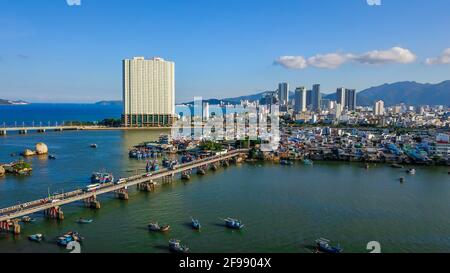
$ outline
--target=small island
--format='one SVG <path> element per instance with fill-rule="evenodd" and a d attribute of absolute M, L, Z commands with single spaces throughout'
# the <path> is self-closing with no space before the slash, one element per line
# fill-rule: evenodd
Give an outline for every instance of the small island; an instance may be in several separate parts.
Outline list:
<path fill-rule="evenodd" d="M 27 102 L 22 100 L 13 101 L 9 100 L 0 99 L 0 105 L 27 105 L 31 104 Z"/>

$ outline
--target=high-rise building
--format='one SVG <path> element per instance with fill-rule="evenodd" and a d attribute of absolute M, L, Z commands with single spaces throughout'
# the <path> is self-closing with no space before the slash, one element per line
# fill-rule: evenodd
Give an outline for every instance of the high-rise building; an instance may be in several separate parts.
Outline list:
<path fill-rule="evenodd" d="M 280 105 L 288 105 L 289 101 L 289 84 L 287 83 L 280 83 L 278 89 L 278 97 Z"/>
<path fill-rule="evenodd" d="M 385 115 L 384 114 L 385 112 L 384 101 L 380 100 L 378 101 L 376 101 L 374 107 L 373 112 L 374 110 L 374 115 L 379 116 Z"/>
<path fill-rule="evenodd" d="M 346 102 L 346 95 L 345 88 L 341 88 L 343 87 L 339 88 L 338 88 L 336 92 L 337 102 L 342 108 L 343 108 Z"/>
<path fill-rule="evenodd" d="M 300 113 L 308 111 L 307 110 L 307 91 L 305 87 L 300 87 L 295 90 L 295 94 L 294 99 L 295 104 L 294 108 L 296 113 Z"/>
<path fill-rule="evenodd" d="M 352 89 L 346 89 L 342 87 L 337 89 L 336 94 L 337 99 L 337 103 L 341 105 L 342 110 L 346 109 L 350 111 L 354 111 L 356 108 L 356 90 Z"/>
<path fill-rule="evenodd" d="M 346 89 L 345 91 L 346 103 L 345 107 L 346 105 L 347 110 L 352 111 L 354 111 L 356 108 L 356 90 L 354 89 Z"/>
<path fill-rule="evenodd" d="M 143 57 L 135 57 L 132 59 L 127 59 L 123 60 L 123 95 L 124 107 L 123 122 L 126 127 L 168 127 L 173 124 L 175 113 L 175 64 L 160 58 L 146 59 Z"/>
<path fill-rule="evenodd" d="M 312 103 L 312 111 L 316 111 L 317 112 L 321 110 L 321 103 L 322 97 L 320 91 L 320 84 L 314 84 L 313 87 L 311 97 Z"/>

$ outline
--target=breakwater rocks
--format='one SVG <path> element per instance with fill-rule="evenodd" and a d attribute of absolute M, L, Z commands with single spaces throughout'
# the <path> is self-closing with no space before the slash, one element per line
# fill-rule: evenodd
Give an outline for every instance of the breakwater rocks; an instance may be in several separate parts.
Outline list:
<path fill-rule="evenodd" d="M 19 175 L 24 176 L 29 175 L 31 174 L 33 170 L 30 163 L 28 163 L 24 161 L 18 161 L 13 163 L 2 165 L 0 165 L 0 176 L 3 176 L 3 175 L 7 174 Z M 4 174 L 2 175 L 2 169 Z"/>

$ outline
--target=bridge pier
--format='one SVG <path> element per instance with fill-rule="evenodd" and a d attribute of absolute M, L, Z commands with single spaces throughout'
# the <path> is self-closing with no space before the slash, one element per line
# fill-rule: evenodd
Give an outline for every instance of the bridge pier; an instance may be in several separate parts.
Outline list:
<path fill-rule="evenodd" d="M 7 131 L 5 130 L 0 130 L 0 136 L 6 136 L 7 135 Z"/>
<path fill-rule="evenodd" d="M 48 209 L 44 211 L 44 215 L 48 217 L 50 219 L 64 220 L 64 214 L 60 207 L 54 207 L 49 209 Z"/>
<path fill-rule="evenodd" d="M 129 195 L 127 190 L 126 189 L 122 189 L 120 190 L 119 190 L 115 192 L 116 198 L 123 200 L 129 200 Z"/>
<path fill-rule="evenodd" d="M 223 166 L 225 167 L 229 167 L 230 165 L 229 161 L 228 160 L 224 160 L 222 163 Z"/>
<path fill-rule="evenodd" d="M 211 163 L 211 168 L 213 171 L 217 171 L 219 168 L 218 164 L 217 163 L 213 163 L 212 165 Z"/>
<path fill-rule="evenodd" d="M 63 128 L 62 127 L 54 129 L 55 132 L 62 132 L 63 130 Z"/>
<path fill-rule="evenodd" d="M 45 133 L 46 131 L 46 129 L 38 129 L 37 132 L 40 133 Z"/>
<path fill-rule="evenodd" d="M 0 232 L 11 232 L 16 235 L 19 235 L 21 232 L 21 227 L 19 223 L 19 220 L 15 219 L 13 220 L 11 220 L 0 222 Z"/>
<path fill-rule="evenodd" d="M 197 168 L 197 174 L 200 175 L 206 175 L 207 165 L 205 166 L 201 166 Z"/>
<path fill-rule="evenodd" d="M 23 130 L 19 130 L 19 134 L 23 135 L 28 133 L 28 130 L 24 129 Z"/>
<path fill-rule="evenodd" d="M 156 185 L 152 180 L 151 182 L 147 182 L 139 184 L 138 185 L 138 190 L 146 192 L 151 192 L 155 190 Z"/>
<path fill-rule="evenodd" d="M 85 199 L 85 206 L 88 208 L 95 209 L 99 209 L 101 208 L 101 204 L 100 203 L 96 198 L 96 196 L 92 196 L 92 197 Z"/>

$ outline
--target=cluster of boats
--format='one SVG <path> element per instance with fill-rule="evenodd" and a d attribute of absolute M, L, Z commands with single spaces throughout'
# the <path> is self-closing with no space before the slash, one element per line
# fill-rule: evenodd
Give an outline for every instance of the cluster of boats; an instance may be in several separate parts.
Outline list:
<path fill-rule="evenodd" d="M 114 177 L 111 173 L 101 172 L 94 172 L 91 177 L 91 183 L 98 183 L 102 184 L 109 183 L 113 183 L 114 181 Z"/>
<path fill-rule="evenodd" d="M 146 171 L 147 173 L 157 171 L 159 171 L 160 168 L 157 160 L 153 160 L 151 161 L 147 161 L 146 167 Z"/>

